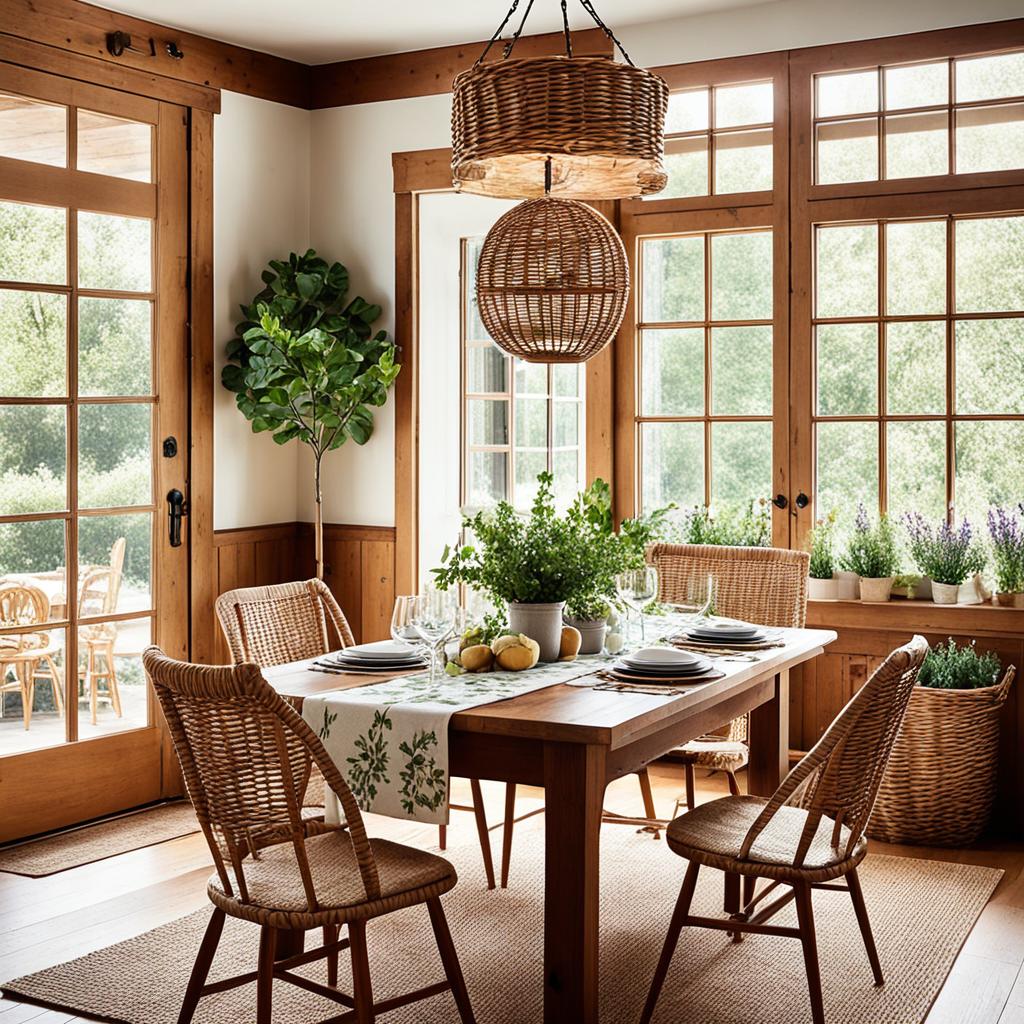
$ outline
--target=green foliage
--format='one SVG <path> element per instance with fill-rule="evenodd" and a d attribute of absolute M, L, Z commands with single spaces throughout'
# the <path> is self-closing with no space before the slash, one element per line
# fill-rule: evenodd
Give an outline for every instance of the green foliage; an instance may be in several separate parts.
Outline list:
<path fill-rule="evenodd" d="M 483 645 L 490 646 L 498 637 L 508 633 L 509 629 L 505 609 L 503 608 L 492 613 L 485 614 L 481 623 L 465 631 L 460 640 L 460 650 L 477 645 Z"/>
<path fill-rule="evenodd" d="M 833 509 L 827 516 L 820 518 L 810 532 L 810 559 L 809 574 L 811 578 L 826 580 L 832 579 L 836 566 L 834 533 L 836 520 L 836 514 Z"/>
<path fill-rule="evenodd" d="M 875 526 L 870 523 L 865 508 L 860 505 L 854 527 L 845 554 L 839 559 L 841 569 L 856 573 L 863 578 L 883 578 L 895 576 L 900 568 L 894 532 L 889 517 L 882 515 Z"/>
<path fill-rule="evenodd" d="M 376 710 L 371 725 L 366 734 L 358 737 L 354 743 L 356 754 L 345 759 L 349 765 L 348 780 L 354 796 L 362 809 L 368 810 L 376 796 L 378 783 L 390 784 L 387 773 L 389 762 L 388 742 L 384 733 L 392 730 L 392 724 L 387 711 Z"/>
<path fill-rule="evenodd" d="M 726 505 L 714 510 L 704 506 L 696 506 L 685 513 L 678 529 L 678 543 L 693 544 L 764 547 L 771 546 L 771 518 L 770 505 L 766 499 L 749 500 L 746 505 Z"/>
<path fill-rule="evenodd" d="M 405 765 L 398 771 L 401 780 L 400 799 L 403 808 L 411 815 L 419 807 L 435 811 L 442 804 L 447 795 L 447 784 L 444 770 L 438 767 L 431 751 L 437 749 L 437 737 L 433 731 L 420 730 L 414 733 L 411 743 L 403 741 L 399 744 L 399 750 L 406 758 Z"/>
<path fill-rule="evenodd" d="M 903 518 L 910 540 L 910 553 L 920 571 L 939 584 L 958 585 L 984 568 L 986 561 L 985 551 L 974 541 L 971 526 L 965 518 L 958 527 L 944 521 L 935 526 L 929 523 L 919 514 L 906 514 Z"/>
<path fill-rule="evenodd" d="M 918 679 L 919 685 L 939 689 L 974 689 L 992 686 L 999 680 L 1001 664 L 997 656 L 990 651 L 978 656 L 974 642 L 960 647 L 950 637 L 946 644 L 931 648 L 925 657 Z"/>

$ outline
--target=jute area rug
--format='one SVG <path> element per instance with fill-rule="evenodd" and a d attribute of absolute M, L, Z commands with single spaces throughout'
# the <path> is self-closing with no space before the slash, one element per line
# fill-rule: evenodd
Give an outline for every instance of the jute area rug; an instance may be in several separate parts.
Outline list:
<path fill-rule="evenodd" d="M 184 800 L 151 808 L 45 838 L 31 841 L 0 850 L 0 871 L 32 877 L 42 877 L 138 849 L 150 846 L 199 831 L 199 826 L 190 802 Z"/>
<path fill-rule="evenodd" d="M 974 866 L 870 855 L 860 873 L 887 981 L 875 990 L 848 894 L 820 891 L 814 897 L 827 1017 L 832 1024 L 920 1024 L 1002 872 Z M 543 854 L 540 822 L 517 829 L 509 890 L 486 891 L 477 845 L 469 843 L 448 851 L 460 874 L 460 885 L 443 899 L 479 1024 L 530 1024 L 541 1020 Z M 666 1024 L 797 1024 L 810 1021 L 801 946 L 797 940 L 751 935 L 733 946 L 723 933 L 686 929 L 682 935 L 655 1019 Z M 205 909 L 133 939 L 4 985 L 4 993 L 82 1015 L 129 1024 L 173 1024 L 209 912 Z M 601 1020 L 607 1024 L 630 1024 L 638 1019 L 686 864 L 660 843 L 620 826 L 606 826 L 602 833 Z M 442 973 L 425 908 L 411 908 L 370 923 L 368 931 L 375 998 L 380 999 L 441 979 Z M 258 928 L 228 919 L 210 980 L 255 969 Z M 338 1013 L 340 1007 L 280 982 L 275 985 L 274 1024 L 307 1024 Z M 196 1024 L 231 1024 L 255 1018 L 253 985 L 202 1000 Z M 440 1024 L 459 1020 L 450 993 L 387 1014 L 387 1024 Z M 722 874 L 703 870 L 693 907 L 698 914 L 721 910 Z M 779 915 L 779 923 L 796 923 L 791 907 Z M 323 980 L 323 962 L 303 969 Z M 351 991 L 343 953 L 341 986 Z"/>

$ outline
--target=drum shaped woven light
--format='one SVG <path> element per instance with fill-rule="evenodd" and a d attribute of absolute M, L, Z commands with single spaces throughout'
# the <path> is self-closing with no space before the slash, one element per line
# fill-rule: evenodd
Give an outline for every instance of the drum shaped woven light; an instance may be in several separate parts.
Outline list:
<path fill-rule="evenodd" d="M 455 78 L 452 112 L 453 180 L 456 190 L 503 198 L 530 198 L 544 194 L 546 158 L 552 158 L 551 194 L 562 198 L 611 199 L 647 195 L 660 191 L 668 180 L 663 166 L 665 118 L 669 91 L 663 79 L 643 68 L 617 62 L 607 56 L 549 56 L 478 63 Z"/>
<path fill-rule="evenodd" d="M 488 233 L 480 253 L 476 281 L 479 314 L 492 339 L 505 352 L 529 362 L 580 363 L 592 357 L 609 343 L 622 321 L 629 292 L 628 266 L 622 241 L 606 218 L 581 202 L 548 196 L 523 202 L 501 217 Z"/>

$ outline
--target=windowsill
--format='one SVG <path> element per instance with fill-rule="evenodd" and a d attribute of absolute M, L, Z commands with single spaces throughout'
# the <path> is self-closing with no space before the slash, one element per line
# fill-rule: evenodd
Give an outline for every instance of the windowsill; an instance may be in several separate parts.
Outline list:
<path fill-rule="evenodd" d="M 991 604 L 961 605 L 940 605 L 924 600 L 895 599 L 884 603 L 872 603 L 857 601 L 809 601 L 807 611 L 807 627 L 891 629 L 897 631 L 911 629 L 927 632 L 949 632 L 975 634 L 1024 634 L 1024 609 L 1003 607 Z"/>

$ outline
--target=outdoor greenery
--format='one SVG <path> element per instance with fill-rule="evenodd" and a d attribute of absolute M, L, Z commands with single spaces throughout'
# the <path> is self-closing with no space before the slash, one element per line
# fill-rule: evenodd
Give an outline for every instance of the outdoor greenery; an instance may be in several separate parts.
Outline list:
<path fill-rule="evenodd" d="M 835 542 L 834 536 L 836 517 L 835 511 L 831 511 L 828 515 L 818 519 L 810 534 L 810 555 L 809 574 L 811 578 L 829 580 L 833 578 L 836 569 Z"/>
<path fill-rule="evenodd" d="M 765 547 L 771 545 L 771 510 L 769 501 L 762 499 L 748 501 L 745 505 L 727 505 L 717 508 L 700 506 L 687 510 L 674 521 L 668 539 L 678 543 Z"/>
<path fill-rule="evenodd" d="M 978 655 L 974 642 L 959 647 L 951 637 L 946 644 L 933 647 L 927 653 L 921 668 L 918 679 L 919 685 L 939 689 L 975 689 L 994 685 L 1000 677 L 1001 665 L 997 656 L 991 651 Z"/>
<path fill-rule="evenodd" d="M 860 505 L 845 553 L 839 558 L 840 569 L 853 572 L 866 579 L 881 579 L 895 576 L 900 568 L 895 535 L 889 516 L 881 515 L 875 525 L 871 523 L 864 506 Z"/>
<path fill-rule="evenodd" d="M 968 520 L 964 519 L 958 528 L 944 521 L 936 525 L 930 524 L 918 513 L 906 513 L 902 519 L 910 537 L 910 555 L 921 572 L 939 584 L 958 585 L 984 568 L 986 561 L 985 553 L 974 539 L 972 529 Z"/>
<path fill-rule="evenodd" d="M 1020 521 L 1024 514 L 1024 505 L 1018 505 L 1016 509 L 1009 512 L 1001 508 L 990 509 L 988 515 L 988 524 L 997 590 L 1002 593 L 1019 593 L 1024 591 L 1024 524 Z"/>

